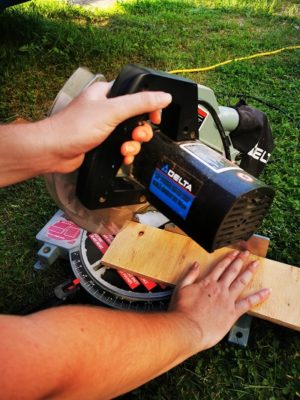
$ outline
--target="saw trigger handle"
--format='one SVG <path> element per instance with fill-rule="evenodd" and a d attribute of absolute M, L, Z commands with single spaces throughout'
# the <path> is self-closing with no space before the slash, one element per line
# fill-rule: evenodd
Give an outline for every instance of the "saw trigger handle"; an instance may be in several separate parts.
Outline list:
<path fill-rule="evenodd" d="M 197 131 L 197 115 L 198 89 L 196 83 L 184 78 L 134 65 L 127 65 L 119 74 L 107 96 L 109 98 L 145 91 L 164 91 L 172 94 L 172 103 L 162 111 L 162 119 L 159 128 L 167 136 L 176 141 L 194 139 Z M 130 140 L 133 129 L 148 119 L 148 115 L 140 115 L 122 122 L 101 145 L 87 153 L 78 173 L 76 195 L 85 207 L 89 209 L 94 209 L 107 207 L 106 201 L 116 189 L 116 175 L 122 164 L 123 158 L 120 152 L 121 145 L 126 141 Z M 114 206 L 110 201 L 108 206 Z"/>

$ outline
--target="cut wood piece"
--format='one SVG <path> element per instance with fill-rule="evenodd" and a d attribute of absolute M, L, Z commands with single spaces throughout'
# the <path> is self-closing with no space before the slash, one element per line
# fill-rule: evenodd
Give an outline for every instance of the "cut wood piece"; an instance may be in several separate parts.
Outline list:
<path fill-rule="evenodd" d="M 268 248 L 270 243 L 270 239 L 264 236 L 263 236 L 255 234 L 254 235 L 250 237 L 247 241 L 240 241 L 229 247 L 240 250 L 247 250 L 251 252 L 253 254 L 261 257 L 265 257 L 267 254 Z M 186 235 L 184 231 L 183 231 L 174 224 L 173 223 L 169 223 L 165 225 L 165 230 L 175 233 L 183 235 Z"/>
<path fill-rule="evenodd" d="M 196 243 L 188 237 L 130 221 L 117 235 L 102 259 L 104 265 L 124 270 L 168 284 L 175 285 L 187 271 L 194 261 L 198 261 L 201 267 L 201 275 L 205 276 L 211 269 L 224 255 L 233 250 L 229 248 L 219 249 L 212 253 L 208 253 Z M 252 293 L 264 287 L 272 287 L 272 294 L 267 301 L 251 310 L 250 314 L 300 331 L 300 268 L 270 260 L 260 257 L 261 265 L 250 285 L 246 289 L 244 294 Z M 251 259 L 258 259 L 258 256 L 251 256 Z"/>

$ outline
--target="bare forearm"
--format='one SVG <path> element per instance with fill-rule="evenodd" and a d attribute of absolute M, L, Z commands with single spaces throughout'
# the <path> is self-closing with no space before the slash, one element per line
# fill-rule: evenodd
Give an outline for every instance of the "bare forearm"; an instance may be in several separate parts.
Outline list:
<path fill-rule="evenodd" d="M 18 362 L 13 360 L 10 371 L 19 382 L 25 381 L 28 391 L 28 398 L 33 398 L 50 395 L 54 398 L 70 398 L 109 399 L 136 387 L 168 370 L 196 352 L 196 347 L 184 320 L 177 313 L 143 314 L 128 313 L 97 308 L 85 307 L 65 307 L 58 309 L 48 310 L 23 319 L 23 329 L 20 331 L 20 318 L 12 316 L 12 325 L 16 323 L 16 331 L 10 328 L 13 332 L 2 336 L 13 342 L 12 353 L 18 355 Z M 32 388 L 28 388 L 31 376 L 36 376 Z M 1 376 L 6 382 L 10 382 L 10 378 Z M 8 353 L 6 359 L 11 359 Z M 10 348 L 7 344 L 1 345 Z M 9 366 L 5 364 L 6 371 Z"/>
<path fill-rule="evenodd" d="M 151 121 L 156 124 L 160 122 L 160 109 L 167 106 L 171 100 L 171 96 L 162 92 L 143 92 L 111 99 L 107 99 L 106 95 L 111 85 L 107 83 L 94 83 L 64 109 L 48 118 L 34 123 L 22 124 L 10 124 L 0 126 L 0 187 L 15 183 L 37 175 L 54 172 L 63 173 L 71 172 L 79 168 L 82 163 L 86 153 L 102 143 L 118 124 L 133 116 L 149 113 Z M 152 136 L 152 129 L 140 126 L 133 134 L 133 140 L 124 143 L 120 150 L 127 164 L 133 162 L 134 156 L 140 151 L 140 143 L 150 140 Z"/>
<path fill-rule="evenodd" d="M 34 123 L 14 124 L 0 125 L 0 187 L 6 186 L 50 171 L 54 161 L 49 144 L 48 123 L 47 119 Z"/>

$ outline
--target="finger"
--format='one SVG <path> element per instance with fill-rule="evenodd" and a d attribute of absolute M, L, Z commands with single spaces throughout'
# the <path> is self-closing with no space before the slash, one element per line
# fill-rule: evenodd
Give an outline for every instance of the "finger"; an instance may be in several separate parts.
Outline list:
<path fill-rule="evenodd" d="M 148 123 L 144 123 L 144 124 L 135 128 L 132 133 L 132 139 L 139 142 L 147 142 L 151 140 L 153 136 L 153 132 L 151 127 Z"/>
<path fill-rule="evenodd" d="M 141 148 L 141 144 L 139 142 L 135 141 L 127 141 L 123 143 L 120 150 L 122 155 L 125 157 L 128 156 L 134 156 L 138 154 Z"/>
<path fill-rule="evenodd" d="M 254 274 L 259 266 L 259 262 L 260 261 L 256 260 L 249 265 L 246 270 L 239 275 L 233 282 L 230 287 L 230 290 L 233 295 L 237 297 L 239 296 L 252 279 Z"/>
<path fill-rule="evenodd" d="M 84 91 L 85 94 L 88 94 L 89 99 L 92 100 L 99 101 L 100 98 L 105 98 L 107 94 L 111 88 L 112 84 L 111 82 L 96 82 L 91 85 L 87 87 Z"/>
<path fill-rule="evenodd" d="M 161 122 L 161 116 L 162 114 L 161 110 L 156 110 L 152 112 L 151 112 L 149 116 L 149 118 L 153 124 L 159 125 Z"/>
<path fill-rule="evenodd" d="M 123 162 L 125 165 L 129 165 L 133 163 L 134 161 L 134 156 L 125 156 L 123 160 Z"/>
<path fill-rule="evenodd" d="M 249 251 L 244 251 L 246 252 L 241 252 L 231 263 L 220 278 L 220 281 L 227 287 L 229 287 L 239 274 L 242 268 L 245 261 L 248 257 L 249 255 Z"/>
<path fill-rule="evenodd" d="M 219 262 L 216 265 L 210 274 L 209 274 L 212 279 L 216 281 L 217 281 L 224 272 L 233 261 L 239 254 L 239 251 L 236 250 L 229 253 Z"/>
<path fill-rule="evenodd" d="M 110 105 L 113 109 L 114 121 L 112 122 L 115 126 L 127 119 L 131 117 L 143 114 L 148 113 L 161 109 L 165 107 L 171 102 L 172 98 L 170 94 L 163 92 L 149 92 L 145 91 L 137 93 L 121 96 L 109 99 Z"/>
<path fill-rule="evenodd" d="M 195 262 L 194 262 L 190 268 L 180 282 L 176 285 L 176 289 L 180 289 L 184 287 L 192 284 L 196 282 L 198 277 L 199 277 L 200 268 L 199 267 L 199 263 Z"/>
<path fill-rule="evenodd" d="M 259 291 L 240 300 L 236 303 L 236 310 L 238 314 L 238 316 L 240 316 L 247 312 L 252 308 L 260 304 L 265 301 L 269 297 L 271 293 L 271 289 L 267 288 L 264 288 Z"/>

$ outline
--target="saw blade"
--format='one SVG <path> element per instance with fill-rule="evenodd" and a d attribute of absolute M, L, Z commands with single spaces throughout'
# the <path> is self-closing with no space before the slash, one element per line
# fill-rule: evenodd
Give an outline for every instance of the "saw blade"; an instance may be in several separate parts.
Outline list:
<path fill-rule="evenodd" d="M 141 205 L 141 204 L 118 207 L 105 208 L 105 209 L 90 210 L 83 206 L 76 195 L 76 190 L 77 170 L 73 173 L 65 174 L 50 174 L 45 177 L 47 188 L 51 196 L 59 207 L 74 222 L 81 227 L 91 232 L 95 232 L 101 234 L 110 234 L 115 235 L 123 226 L 126 221 L 131 220 L 136 212 L 146 207 L 145 204 Z"/>

